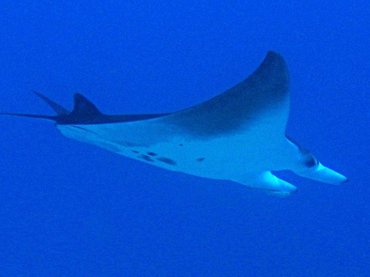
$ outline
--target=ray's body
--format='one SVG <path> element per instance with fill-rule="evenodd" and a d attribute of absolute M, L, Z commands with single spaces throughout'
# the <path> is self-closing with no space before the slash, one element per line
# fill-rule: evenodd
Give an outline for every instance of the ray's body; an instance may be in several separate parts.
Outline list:
<path fill-rule="evenodd" d="M 201 104 L 173 113 L 141 115 L 104 115 L 93 104 L 80 94 L 75 94 L 75 107 L 71 113 L 45 96 L 38 94 L 57 112 L 56 116 L 13 114 L 23 116 L 38 117 L 55 120 L 57 127 L 65 136 L 95 145 L 125 156 L 167 169 L 208 178 L 235 181 L 254 188 L 259 188 L 280 196 L 285 196 L 296 190 L 296 187 L 274 176 L 270 171 L 290 170 L 301 176 L 328 183 L 338 184 L 347 181 L 345 177 L 319 163 L 313 155 L 286 137 L 285 131 L 289 113 L 289 78 L 286 63 L 280 55 L 270 51 L 259 68 L 245 80 L 223 93 Z"/>

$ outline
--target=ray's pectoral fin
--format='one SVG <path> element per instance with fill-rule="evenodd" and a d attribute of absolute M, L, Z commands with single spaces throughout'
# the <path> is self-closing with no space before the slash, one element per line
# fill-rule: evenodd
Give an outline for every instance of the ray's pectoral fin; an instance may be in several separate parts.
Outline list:
<path fill-rule="evenodd" d="M 295 186 L 273 175 L 270 171 L 266 171 L 260 174 L 248 176 L 244 179 L 247 181 L 236 181 L 252 188 L 259 189 L 263 190 L 269 194 L 276 196 L 283 197 L 288 196 L 297 190 Z"/>

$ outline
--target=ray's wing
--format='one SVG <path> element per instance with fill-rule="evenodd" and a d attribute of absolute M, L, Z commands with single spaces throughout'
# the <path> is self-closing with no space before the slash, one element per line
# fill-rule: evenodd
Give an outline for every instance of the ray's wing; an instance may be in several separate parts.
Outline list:
<path fill-rule="evenodd" d="M 283 58 L 278 54 L 274 52 L 268 52 L 264 60 L 254 73 L 240 83 L 223 93 L 207 101 L 192 107 L 169 115 L 159 119 L 164 122 L 175 125 L 195 135 L 202 136 L 213 136 L 235 131 L 246 126 L 251 122 L 256 122 L 265 117 L 273 124 L 284 133 L 289 113 L 289 77 L 287 67 Z"/>
<path fill-rule="evenodd" d="M 285 61 L 278 53 L 270 51 L 255 72 L 246 79 L 230 89 L 211 99 L 202 103 L 180 111 L 172 113 L 156 114 L 134 115 L 107 115 L 100 112 L 92 102 L 82 95 L 77 93 L 74 98 L 74 109 L 70 112 L 65 108 L 39 93 L 35 92 L 35 94 L 46 102 L 57 114 L 56 116 L 50 116 L 16 113 L 2 113 L 9 115 L 16 115 L 20 116 L 42 118 L 54 120 L 59 124 L 98 124 L 137 121 L 151 119 L 159 119 L 186 129 L 191 132 L 206 135 L 227 132 L 237 128 L 247 121 L 254 120 L 258 120 L 259 115 L 265 112 L 278 114 L 281 119 L 279 123 L 284 129 L 286 124 L 289 111 L 289 97 L 288 93 L 289 83 L 288 71 Z"/>
<path fill-rule="evenodd" d="M 246 134 L 250 139 L 259 140 L 262 136 L 265 140 L 274 137 L 284 137 L 289 111 L 289 78 L 286 63 L 280 55 L 274 52 L 269 52 L 262 63 L 253 74 L 243 81 L 225 92 L 213 98 L 198 105 L 173 113 L 139 121 L 97 125 L 88 128 L 113 140 L 118 137 L 123 137 L 132 142 L 143 145 L 148 145 L 170 140 L 175 136 L 192 139 L 205 139 L 233 134 Z M 255 127 L 250 133 L 251 126 L 257 126 L 257 133 Z"/>
<path fill-rule="evenodd" d="M 287 67 L 283 58 L 275 52 L 268 52 L 264 60 L 254 73 L 240 83 L 223 93 L 211 99 L 200 104 L 177 112 L 164 114 L 124 115 L 107 115 L 100 112 L 93 103 L 80 94 L 75 94 L 75 107 L 70 113 L 64 108 L 41 94 L 36 93 L 40 97 L 56 111 L 57 115 L 53 116 L 22 114 L 8 114 L 14 115 L 54 120 L 59 125 L 79 125 L 97 132 L 110 133 L 110 137 L 122 135 L 139 138 L 147 143 L 151 140 L 163 140 L 175 134 L 189 135 L 195 137 L 212 137 L 245 130 L 252 124 L 256 123 L 260 126 L 266 126 L 266 132 L 273 134 L 280 133 L 284 135 L 289 111 L 289 80 Z"/>

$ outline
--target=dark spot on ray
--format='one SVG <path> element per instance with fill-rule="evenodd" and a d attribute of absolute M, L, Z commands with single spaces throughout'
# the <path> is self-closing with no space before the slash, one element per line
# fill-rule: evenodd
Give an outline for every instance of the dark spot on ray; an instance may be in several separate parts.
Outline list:
<path fill-rule="evenodd" d="M 161 157 L 157 158 L 157 160 L 171 165 L 176 165 L 176 161 L 173 160 L 165 157 Z"/>
<path fill-rule="evenodd" d="M 318 163 L 318 162 L 315 157 L 311 156 L 307 158 L 304 163 L 305 165 L 306 166 L 310 168 L 311 168 L 317 165 Z"/>
<path fill-rule="evenodd" d="M 132 152 L 138 154 L 140 152 L 136 150 L 131 150 Z"/>
<path fill-rule="evenodd" d="M 147 155 L 152 156 L 157 156 L 157 153 L 151 152 L 147 152 Z"/>
<path fill-rule="evenodd" d="M 146 155 L 141 155 L 138 157 L 146 161 L 150 162 L 154 162 L 154 161 L 150 156 Z"/>
<path fill-rule="evenodd" d="M 205 158 L 203 157 L 199 157 L 201 158 L 197 158 L 196 161 L 201 162 L 205 160 Z"/>

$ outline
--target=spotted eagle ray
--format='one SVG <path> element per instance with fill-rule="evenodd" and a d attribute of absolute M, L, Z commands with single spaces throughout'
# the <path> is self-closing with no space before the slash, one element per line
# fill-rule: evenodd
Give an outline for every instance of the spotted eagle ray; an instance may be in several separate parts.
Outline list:
<path fill-rule="evenodd" d="M 300 176 L 314 180 L 337 185 L 346 181 L 346 177 L 323 165 L 308 151 L 286 136 L 286 128 L 289 112 L 289 77 L 286 64 L 282 56 L 274 52 L 268 52 L 260 66 L 245 80 L 217 96 L 197 105 L 176 112 L 159 114 L 109 115 L 103 113 L 90 101 L 80 94 L 74 95 L 74 107 L 71 112 L 42 94 L 35 93 L 42 99 L 57 113 L 53 116 L 33 114 L 5 113 L 9 115 L 46 119 L 54 121 L 61 133 L 67 137 L 95 145 L 113 152 L 166 169 L 212 179 L 235 181 L 252 188 L 257 188 L 279 196 L 287 196 L 296 190 L 295 186 L 275 176 L 273 171 L 289 170 Z"/>

